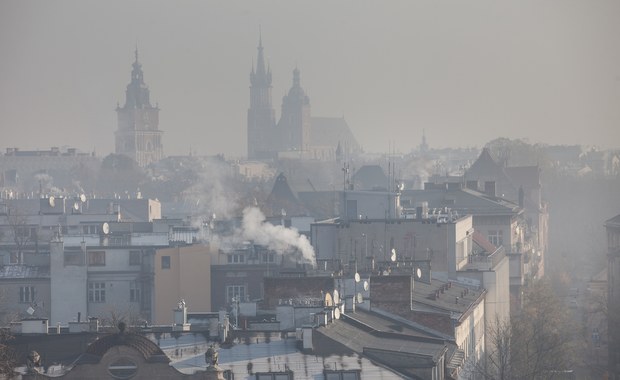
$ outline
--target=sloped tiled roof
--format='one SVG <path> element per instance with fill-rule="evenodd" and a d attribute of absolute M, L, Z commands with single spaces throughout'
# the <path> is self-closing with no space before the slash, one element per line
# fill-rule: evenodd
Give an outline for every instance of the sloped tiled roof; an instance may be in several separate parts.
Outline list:
<path fill-rule="evenodd" d="M 605 222 L 605 225 L 611 227 L 620 227 L 620 214 L 610 219 Z"/>
<path fill-rule="evenodd" d="M 495 252 L 497 249 L 482 233 L 478 231 L 474 231 L 474 232 L 472 236 L 474 243 L 481 247 L 484 251 L 490 254 Z"/>
<path fill-rule="evenodd" d="M 470 168 L 466 171 L 465 178 L 469 179 L 470 178 L 487 177 L 489 176 L 499 178 L 505 176 L 502 169 L 503 169 L 501 165 L 496 162 L 492 157 L 488 148 L 484 148 L 481 153 L 477 160 L 472 164 Z"/>
<path fill-rule="evenodd" d="M 510 215 L 518 213 L 519 209 L 518 205 L 509 201 L 500 198 L 490 197 L 485 194 L 474 190 L 468 189 L 447 190 L 443 189 L 433 189 L 429 190 L 404 190 L 401 197 L 403 199 L 410 198 L 415 201 L 427 201 L 429 209 L 448 207 L 453 211 L 457 211 L 459 215 Z"/>
<path fill-rule="evenodd" d="M 359 150 L 359 145 L 355 137 L 351 131 L 345 119 L 341 117 L 311 117 L 311 144 L 317 146 L 332 146 L 337 147 L 338 143 L 340 142 L 342 146 L 347 146 L 350 150 L 355 151 Z"/>
<path fill-rule="evenodd" d="M 267 210 L 267 214 L 276 215 L 280 215 L 281 210 L 285 210 L 288 215 L 296 215 L 305 214 L 305 209 L 295 195 L 289 185 L 286 176 L 281 172 L 276 178 L 272 190 L 265 203 L 269 210 Z"/>
<path fill-rule="evenodd" d="M 435 361 L 446 351 L 446 345 L 442 340 L 436 339 L 422 338 L 416 339 L 415 337 L 405 334 L 378 331 L 371 325 L 360 324 L 360 321 L 356 321 L 356 314 L 351 314 L 318 329 L 317 332 L 343 345 L 354 352 L 362 354 L 371 349 L 386 351 L 394 353 L 393 362 L 384 363 L 391 367 L 404 367 L 408 366 L 400 360 L 402 357 L 395 354 L 415 355 L 424 356 L 431 358 Z"/>
<path fill-rule="evenodd" d="M 50 268 L 46 266 L 39 266 L 17 265 L 6 265 L 4 266 L 0 266 L 0 279 L 8 279 L 31 278 L 50 278 Z"/>

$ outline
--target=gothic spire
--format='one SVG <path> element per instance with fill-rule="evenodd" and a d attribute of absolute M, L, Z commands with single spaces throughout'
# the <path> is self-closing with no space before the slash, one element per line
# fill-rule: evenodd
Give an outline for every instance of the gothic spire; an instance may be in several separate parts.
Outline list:
<path fill-rule="evenodd" d="M 272 81 L 271 70 L 266 67 L 262 42 L 262 32 L 259 28 L 259 38 L 257 50 L 258 50 L 256 65 L 256 69 L 254 71 L 254 63 L 250 76 L 251 84 L 261 86 L 270 86 Z"/>
<path fill-rule="evenodd" d="M 151 107 L 149 99 L 149 92 L 148 87 L 144 82 L 142 67 L 141 63 L 139 61 L 139 53 L 137 45 L 134 52 L 135 60 L 132 66 L 131 81 L 127 87 L 126 94 L 126 100 L 125 107 L 138 108 Z"/>
<path fill-rule="evenodd" d="M 259 36 L 258 54 L 257 61 L 257 66 L 256 73 L 259 75 L 265 75 L 266 71 L 264 57 L 262 42 L 262 36 Z"/>

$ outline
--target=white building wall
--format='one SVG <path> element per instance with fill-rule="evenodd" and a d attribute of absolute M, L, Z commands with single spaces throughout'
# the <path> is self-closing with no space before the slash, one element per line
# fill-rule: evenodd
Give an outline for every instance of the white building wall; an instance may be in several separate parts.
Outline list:
<path fill-rule="evenodd" d="M 87 273 L 86 258 L 84 258 L 83 265 L 65 265 L 64 253 L 64 246 L 62 241 L 52 241 L 50 244 L 50 266 L 51 288 L 51 318 L 50 322 L 53 326 L 59 323 L 66 326 L 67 322 L 76 320 L 79 312 L 83 320 L 87 319 Z"/>

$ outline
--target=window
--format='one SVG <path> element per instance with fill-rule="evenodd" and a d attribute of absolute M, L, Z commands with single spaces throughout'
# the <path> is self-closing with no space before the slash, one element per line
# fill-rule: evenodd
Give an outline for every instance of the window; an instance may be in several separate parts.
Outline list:
<path fill-rule="evenodd" d="M 490 242 L 497 247 L 499 247 L 503 245 L 503 231 L 501 230 L 489 230 L 488 234 L 488 238 L 489 242 Z"/>
<path fill-rule="evenodd" d="M 82 230 L 85 235 L 99 234 L 99 226 L 97 225 L 84 225 L 83 227 L 82 225 Z"/>
<path fill-rule="evenodd" d="M 29 303 L 34 302 L 35 296 L 35 288 L 32 286 L 22 286 L 24 287 L 20 287 L 20 293 L 19 300 L 20 298 L 20 303 Z"/>
<path fill-rule="evenodd" d="M 263 262 L 266 263 L 275 263 L 275 253 L 271 252 L 264 252 L 263 255 Z"/>
<path fill-rule="evenodd" d="M 292 371 L 288 371 L 286 372 L 274 372 L 256 373 L 256 380 L 292 380 L 294 379 Z"/>
<path fill-rule="evenodd" d="M 22 257 L 21 252 L 11 251 L 10 253 L 9 264 L 21 264 L 22 262 Z"/>
<path fill-rule="evenodd" d="M 88 265 L 91 266 L 105 266 L 105 251 L 89 251 L 88 254 Z"/>
<path fill-rule="evenodd" d="M 129 265 L 140 265 L 141 263 L 141 252 L 139 251 L 130 251 L 129 254 Z"/>
<path fill-rule="evenodd" d="M 113 235 L 109 237 L 109 245 L 118 246 L 126 246 L 131 245 L 131 242 L 130 235 Z"/>
<path fill-rule="evenodd" d="M 228 254 L 227 256 L 227 260 L 229 264 L 244 263 L 245 261 L 245 255 L 243 254 L 237 253 L 235 254 Z"/>
<path fill-rule="evenodd" d="M 134 281 L 130 282 L 130 302 L 140 302 L 141 291 L 141 287 L 139 282 L 137 281 Z"/>
<path fill-rule="evenodd" d="M 360 380 L 360 370 L 350 370 L 330 371 L 328 370 L 324 372 L 325 380 Z"/>
<path fill-rule="evenodd" d="M 82 250 L 69 250 L 65 247 L 64 256 L 64 265 L 67 266 L 69 265 L 82 266 L 84 265 L 84 254 Z"/>
<path fill-rule="evenodd" d="M 162 256 L 161 259 L 161 269 L 170 269 L 171 267 L 171 263 L 170 256 Z"/>
<path fill-rule="evenodd" d="M 88 298 L 89 302 L 104 303 L 105 301 L 105 289 L 106 287 L 104 282 L 89 282 L 88 287 Z"/>
<path fill-rule="evenodd" d="M 36 239 L 36 227 L 20 226 L 16 226 L 15 231 L 16 237 L 22 241 L 26 240 L 31 238 Z"/>
<path fill-rule="evenodd" d="M 138 370 L 138 366 L 131 360 L 127 358 L 119 358 L 108 366 L 108 371 L 111 376 L 117 379 L 128 379 L 132 377 L 136 374 Z"/>
<path fill-rule="evenodd" d="M 226 287 L 226 296 L 227 302 L 232 302 L 233 298 L 237 297 L 241 301 L 245 301 L 247 292 L 246 285 L 229 285 L 227 286 Z"/>

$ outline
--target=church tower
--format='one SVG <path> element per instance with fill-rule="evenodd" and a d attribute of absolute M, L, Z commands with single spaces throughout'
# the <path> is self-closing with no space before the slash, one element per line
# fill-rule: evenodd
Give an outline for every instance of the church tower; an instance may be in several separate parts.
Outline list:
<path fill-rule="evenodd" d="M 153 107 L 150 103 L 148 86 L 144 83 L 142 67 L 138 60 L 138 48 L 135 52 L 135 61 L 132 66 L 131 81 L 126 88 L 126 101 L 123 107 L 117 107 L 118 128 L 115 134 L 115 154 L 124 154 L 135 160 L 140 167 L 145 167 L 163 158 L 162 136 L 163 132 L 158 129 L 159 119 L 159 110 L 158 106 Z"/>
<path fill-rule="evenodd" d="M 279 134 L 282 139 L 282 150 L 291 151 L 307 151 L 311 143 L 310 138 L 311 123 L 310 102 L 303 89 L 300 84 L 300 71 L 296 67 L 293 72 L 293 84 L 287 95 L 283 97 L 281 118 L 279 124 Z"/>
<path fill-rule="evenodd" d="M 250 106 L 248 110 L 247 127 L 247 136 L 248 158 L 253 159 L 270 158 L 274 157 L 278 147 L 274 142 L 275 134 L 275 112 L 272 106 L 271 90 L 272 88 L 272 75 L 269 67 L 266 67 L 264 57 L 262 42 L 262 36 L 259 36 L 258 53 L 256 67 L 256 71 L 253 66 L 250 75 Z"/>

